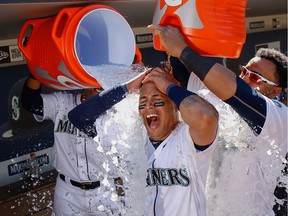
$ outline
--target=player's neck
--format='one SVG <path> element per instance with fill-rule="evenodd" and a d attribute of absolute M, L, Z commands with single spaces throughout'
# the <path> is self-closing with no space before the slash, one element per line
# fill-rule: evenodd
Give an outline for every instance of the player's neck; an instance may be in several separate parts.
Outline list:
<path fill-rule="evenodd" d="M 149 138 L 154 148 L 157 149 L 159 145 L 163 142 L 163 140 L 157 141 L 153 140 L 150 138 Z"/>

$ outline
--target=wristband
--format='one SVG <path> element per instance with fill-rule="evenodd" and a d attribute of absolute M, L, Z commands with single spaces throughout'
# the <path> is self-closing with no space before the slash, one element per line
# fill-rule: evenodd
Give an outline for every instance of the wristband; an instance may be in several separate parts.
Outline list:
<path fill-rule="evenodd" d="M 191 95 L 196 95 L 196 94 L 185 89 L 181 87 L 176 85 L 177 84 L 171 84 L 167 87 L 166 92 L 166 93 L 171 100 L 175 103 L 178 109 L 179 109 L 180 105 L 182 101 L 182 100 Z"/>
<path fill-rule="evenodd" d="M 215 63 L 218 62 L 219 58 L 213 58 L 205 57 L 205 58 L 200 55 L 192 50 L 188 45 L 187 47 L 185 47 L 181 54 L 180 59 L 185 66 L 186 66 L 190 73 L 193 72 L 199 77 L 199 79 L 203 81 L 210 70 Z"/>

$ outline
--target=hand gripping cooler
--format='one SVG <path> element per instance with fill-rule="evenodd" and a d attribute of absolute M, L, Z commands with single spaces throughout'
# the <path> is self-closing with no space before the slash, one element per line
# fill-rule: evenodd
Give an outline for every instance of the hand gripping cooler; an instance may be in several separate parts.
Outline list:
<path fill-rule="evenodd" d="M 204 56 L 209 56 L 235 58 L 239 57 L 246 39 L 246 32 L 245 11 L 247 3 L 247 0 L 157 0 L 157 2 L 153 18 L 153 24 L 170 25 L 178 28 L 180 32 L 182 32 L 186 40 L 186 41 L 193 50 Z M 154 36 L 154 49 L 165 51 L 161 43 L 158 36 Z"/>
<path fill-rule="evenodd" d="M 116 11 L 112 8 L 104 5 L 89 5 L 91 6 L 67 8 L 61 10 L 57 16 L 53 17 L 27 21 L 21 29 L 18 39 L 18 45 L 25 57 L 29 68 L 31 72 L 40 82 L 49 87 L 61 90 L 100 87 L 100 85 L 95 78 L 89 75 L 85 70 L 83 65 L 92 66 L 117 64 L 118 65 L 130 65 L 133 61 L 136 48 L 135 39 L 132 30 L 126 20 Z M 25 36 L 30 29 L 30 36 Z"/>

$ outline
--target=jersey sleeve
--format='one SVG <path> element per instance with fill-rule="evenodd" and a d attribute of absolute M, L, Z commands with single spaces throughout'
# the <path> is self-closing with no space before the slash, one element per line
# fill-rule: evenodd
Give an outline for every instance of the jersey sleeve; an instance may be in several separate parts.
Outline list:
<path fill-rule="evenodd" d="M 190 159 L 192 164 L 195 164 L 196 169 L 199 171 L 203 179 L 203 182 L 206 182 L 207 174 L 209 169 L 209 165 L 212 159 L 214 151 L 215 151 L 218 139 L 218 129 L 214 140 L 210 146 L 206 149 L 202 151 L 197 150 L 191 137 L 189 131 L 189 125 L 185 124 L 182 132 L 183 136 L 183 142 L 184 144 L 183 151 L 192 151 L 191 157 Z"/>
<path fill-rule="evenodd" d="M 283 154 L 284 157 L 287 151 L 287 135 L 288 127 L 287 129 L 288 119 L 288 112 L 287 106 L 286 106 L 282 103 L 276 100 L 273 100 L 266 98 L 267 109 L 266 120 L 263 126 L 262 133 L 260 134 L 261 138 L 265 139 L 265 140 L 269 139 L 278 146 L 279 146 Z"/>
<path fill-rule="evenodd" d="M 194 92 L 198 92 L 198 91 L 203 89 L 207 89 L 207 88 L 201 80 L 192 72 L 191 72 L 187 86 L 187 89 L 190 91 Z"/>
<path fill-rule="evenodd" d="M 60 92 L 56 92 L 58 93 L 46 94 L 41 94 L 41 95 L 43 102 L 43 116 L 34 114 L 34 118 L 39 122 L 49 119 L 55 122 L 56 117 L 58 109 L 67 109 L 66 107 L 66 103 L 68 103 L 67 94 Z"/>
<path fill-rule="evenodd" d="M 193 148 L 193 152 L 194 150 L 197 154 L 198 155 L 199 153 L 200 158 L 204 156 L 205 157 L 210 157 L 210 154 L 212 154 L 215 148 L 217 141 L 218 137 L 218 133 L 219 129 L 217 129 L 217 133 L 214 140 L 209 146 L 209 147 L 202 151 L 197 149 L 195 146 L 195 144 L 190 135 L 189 130 L 189 126 L 186 124 L 184 124 L 183 127 L 183 138 L 184 143 L 188 143 L 189 146 L 191 144 Z"/>

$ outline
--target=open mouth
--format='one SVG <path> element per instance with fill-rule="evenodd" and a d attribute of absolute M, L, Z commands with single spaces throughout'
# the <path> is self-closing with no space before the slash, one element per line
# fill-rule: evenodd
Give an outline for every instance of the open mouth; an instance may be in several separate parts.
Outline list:
<path fill-rule="evenodd" d="M 151 129 L 155 129 L 159 127 L 160 123 L 160 119 L 159 115 L 153 114 L 149 114 L 148 116 L 147 114 L 147 118 L 146 116 L 148 127 Z"/>

